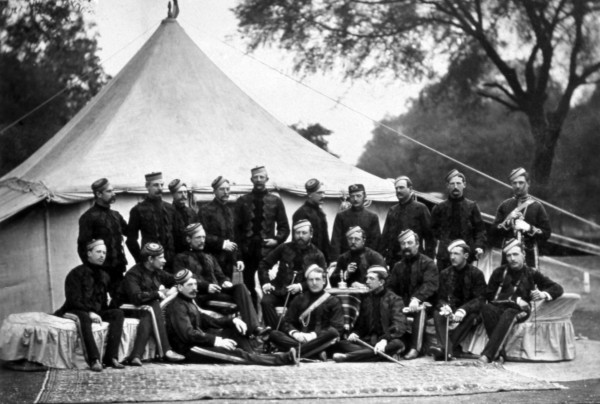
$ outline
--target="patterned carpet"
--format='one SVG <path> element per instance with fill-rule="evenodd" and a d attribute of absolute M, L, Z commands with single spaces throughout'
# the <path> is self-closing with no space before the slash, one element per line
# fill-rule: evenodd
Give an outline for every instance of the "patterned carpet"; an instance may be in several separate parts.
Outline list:
<path fill-rule="evenodd" d="M 212 399 L 275 399 L 426 396 L 441 396 L 495 392 L 500 391 L 560 389 L 558 385 L 525 377 L 509 371 L 498 365 L 483 365 L 476 361 L 434 362 L 430 360 L 406 362 L 406 367 L 401 367 L 392 363 L 315 363 L 284 367 L 271 367 L 228 365 L 183 365 L 149 364 L 139 368 L 129 367 L 123 370 L 106 369 L 102 374 L 84 370 L 50 370 L 36 403 L 165 401 Z"/>

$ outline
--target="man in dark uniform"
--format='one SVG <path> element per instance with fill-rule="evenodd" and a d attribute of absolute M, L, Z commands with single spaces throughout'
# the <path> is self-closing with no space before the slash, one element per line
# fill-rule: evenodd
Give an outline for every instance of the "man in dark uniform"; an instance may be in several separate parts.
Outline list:
<path fill-rule="evenodd" d="M 253 189 L 251 193 L 242 196 L 236 201 L 234 219 L 234 226 L 235 240 L 239 248 L 245 267 L 243 274 L 245 284 L 250 291 L 254 300 L 256 300 L 255 282 L 254 278 L 260 262 L 265 256 L 279 245 L 285 242 L 291 232 L 284 205 L 281 198 L 269 192 L 266 187 L 269 178 L 265 166 L 251 169 L 251 180 L 253 184 Z"/>
<path fill-rule="evenodd" d="M 509 181 L 513 190 L 514 196 L 506 200 L 498 207 L 495 219 L 491 229 L 493 235 L 497 238 L 503 238 L 503 242 L 512 238 L 519 238 L 523 244 L 527 266 L 538 268 L 538 251 L 539 245 L 549 239 L 551 235 L 551 228 L 549 218 L 542 204 L 529 195 L 530 178 L 525 168 L 516 168 L 509 174 Z"/>
<path fill-rule="evenodd" d="M 100 361 L 100 354 L 92 330 L 92 323 L 100 323 L 106 320 L 109 324 L 106 353 L 104 353 L 103 364 L 119 369 L 125 367 L 118 362 L 118 350 L 121 340 L 124 318 L 123 312 L 118 309 L 109 309 L 107 302 L 107 288 L 109 281 L 109 276 L 103 268 L 107 250 L 103 240 L 93 240 L 86 242 L 86 259 L 83 264 L 71 270 L 65 279 L 65 292 L 66 302 L 54 315 L 61 316 L 67 313 L 71 313 L 77 316 L 79 320 L 83 341 L 91 370 L 99 372 L 104 369 Z"/>
<path fill-rule="evenodd" d="M 288 293 L 292 298 L 308 290 L 308 286 L 303 274 L 309 266 L 316 264 L 323 268 L 326 264 L 324 256 L 311 241 L 313 230 L 311 224 L 308 220 L 301 220 L 293 225 L 293 241 L 282 244 L 266 256 L 259 264 L 259 279 L 264 294 L 261 304 L 265 324 L 275 329 L 279 322 L 275 307 L 284 305 Z M 275 278 L 271 280 L 269 272 L 278 261 L 279 265 Z"/>
<path fill-rule="evenodd" d="M 386 264 L 383 256 L 374 250 L 366 246 L 366 239 L 365 232 L 360 227 L 356 226 L 349 229 L 346 233 L 347 242 L 349 246 L 349 250 L 339 256 L 336 267 L 330 278 L 331 285 L 336 288 L 341 280 L 349 286 L 354 287 L 362 287 L 365 283 L 368 268 L 375 265 L 385 267 Z"/>
<path fill-rule="evenodd" d="M 154 337 L 160 340 L 164 356 L 168 361 L 182 361 L 184 357 L 172 351 L 168 339 L 160 302 L 175 293 L 173 275 L 163 270 L 166 263 L 164 256 L 164 250 L 161 245 L 154 243 L 146 243 L 140 252 L 141 262 L 130 268 L 127 272 L 115 304 L 119 306 L 123 304 L 132 304 L 138 306 L 149 306 L 153 312 L 159 335 Z M 150 312 L 146 310 L 127 310 L 128 316 L 139 317 L 139 323 L 133 349 L 128 360 L 132 366 L 142 366 L 141 360 L 145 347 L 153 329 L 153 318 Z"/>
<path fill-rule="evenodd" d="M 531 313 L 531 305 L 533 301 L 542 300 L 551 301 L 563 295 L 563 287 L 525 263 L 525 252 L 521 243 L 516 238 L 508 241 L 503 250 L 508 264 L 496 268 L 492 273 L 486 291 L 487 304 L 483 305 L 481 309 L 481 315 L 489 340 L 481 354 L 480 360 L 485 363 L 496 360 L 500 356 L 504 359 L 502 352 L 502 345 L 507 335 L 515 322 L 525 321 Z"/>
<path fill-rule="evenodd" d="M 238 245 L 234 242 L 234 215 L 232 206 L 227 203 L 230 195 L 230 182 L 220 175 L 211 183 L 215 196 L 212 201 L 201 208 L 199 213 L 201 222 L 206 232 L 206 239 L 205 252 L 214 256 L 217 260 L 225 275 L 233 280 L 234 271 L 244 271 L 244 265 L 243 261 L 239 259 Z"/>
<path fill-rule="evenodd" d="M 431 219 L 433 235 L 438 242 L 437 253 L 436 257 L 438 269 L 442 270 L 451 265 L 448 250 L 448 246 L 452 240 L 463 239 L 468 245 L 473 253 L 469 255 L 469 263 L 479 259 L 483 254 L 486 242 L 485 225 L 482 219 L 480 211 L 476 203 L 464 197 L 464 190 L 466 186 L 466 179 L 464 175 L 454 168 L 446 177 L 448 192 L 448 199 L 435 206 L 432 211 Z"/>
<path fill-rule="evenodd" d="M 311 265 L 304 274 L 308 285 L 308 290 L 293 300 L 284 317 L 281 331 L 276 330 L 271 332 L 270 337 L 273 344 L 283 350 L 288 350 L 293 347 L 299 347 L 299 356 L 305 358 L 316 357 L 338 341 L 344 326 L 343 311 L 341 303 L 337 297 L 330 295 L 324 291 L 325 283 L 325 277 L 324 270 L 317 265 Z M 320 359 L 324 359 L 322 354 Z"/>
<path fill-rule="evenodd" d="M 100 239 L 104 241 L 107 250 L 103 266 L 109 277 L 108 291 L 113 298 L 123 278 L 127 263 L 123 247 L 123 236 L 127 230 L 127 224 L 119 212 L 110 209 L 110 205 L 116 202 L 116 196 L 113 187 L 106 178 L 101 178 L 93 183 L 91 187 L 94 194 L 94 204 L 79 218 L 78 253 L 83 263 L 87 262 L 87 242 L 92 239 Z"/>
<path fill-rule="evenodd" d="M 388 288 L 402 298 L 408 315 L 414 318 L 409 352 L 405 355 L 405 359 L 416 359 L 421 352 L 424 333 L 424 328 L 427 312 L 426 307 L 432 305 L 435 301 L 439 283 L 438 269 L 432 259 L 419 252 L 419 236 L 411 230 L 405 230 L 397 237 L 401 247 L 403 259 L 395 264 L 391 272 Z"/>
<path fill-rule="evenodd" d="M 332 252 L 330 257 L 332 262 L 337 261 L 338 257 L 349 249 L 345 233 L 349 228 L 358 226 L 362 228 L 366 235 L 366 246 L 374 250 L 378 250 L 381 233 L 378 215 L 365 208 L 366 194 L 364 185 L 360 184 L 352 184 L 348 189 L 351 206 L 350 208 L 340 212 L 335 217 L 331 241 Z"/>
<path fill-rule="evenodd" d="M 186 240 L 189 247 L 188 251 L 178 254 L 174 262 L 174 270 L 177 272 L 183 269 L 189 269 L 198 282 L 200 293 L 197 300 L 202 307 L 209 301 L 233 302 L 237 305 L 242 320 L 248 325 L 250 334 L 261 335 L 268 331 L 259 326 L 258 317 L 250 296 L 249 292 L 244 284 L 233 285 L 230 279 L 226 277 L 215 258 L 209 254 L 204 253 L 206 234 L 201 224 L 194 223 L 185 228 Z"/>
<path fill-rule="evenodd" d="M 406 317 L 402 311 L 404 306 L 401 298 L 384 286 L 389 273 L 384 266 L 372 266 L 367 270 L 366 283 L 370 292 L 362 301 L 358 319 L 354 329 L 347 339 L 338 343 L 337 348 L 343 353 L 337 353 L 332 356 L 336 362 L 353 361 L 375 361 L 382 358 L 376 354 L 382 352 L 391 356 L 401 354 L 404 349 L 402 338 L 408 328 Z M 373 346 L 375 349 L 367 348 L 355 341 L 359 339 Z"/>
<path fill-rule="evenodd" d="M 198 215 L 192 208 L 188 206 L 188 190 L 186 184 L 179 179 L 174 179 L 169 183 L 168 187 L 173 199 L 172 205 L 175 209 L 175 213 L 177 230 L 176 233 L 178 236 L 175 240 L 175 252 L 179 253 L 187 250 L 187 244 L 185 241 L 185 235 L 184 230 L 190 223 L 197 223 L 199 219 Z"/>
<path fill-rule="evenodd" d="M 141 246 L 150 242 L 157 243 L 163 246 L 167 270 L 170 270 L 175 253 L 175 240 L 180 236 L 177 231 L 177 220 L 175 210 L 171 204 L 162 201 L 162 196 L 164 183 L 162 173 L 152 173 L 146 175 L 146 187 L 148 192 L 146 198 L 131 209 L 130 213 L 126 244 L 131 254 L 137 263 L 141 263 L 140 246 L 138 243 L 138 235 L 141 231 Z"/>
<path fill-rule="evenodd" d="M 451 265 L 440 273 L 438 295 L 438 300 L 434 314 L 434 321 L 441 346 L 435 346 L 430 349 L 430 353 L 437 361 L 452 357 L 454 351 L 466 335 L 478 322 L 481 307 L 485 302 L 486 281 L 482 271 L 469 263 L 470 246 L 463 240 L 459 239 L 452 241 L 448 247 Z M 445 338 L 448 332 L 449 341 Z M 452 324 L 448 327 L 450 320 Z M 448 345 L 448 352 L 445 351 Z"/>
<path fill-rule="evenodd" d="M 176 273 L 175 277 L 178 292 L 177 297 L 167 306 L 167 328 L 169 337 L 175 350 L 185 356 L 187 362 L 204 363 L 220 363 L 251 364 L 269 366 L 278 366 L 296 363 L 296 353 L 294 347 L 286 353 L 277 353 L 272 355 L 256 354 L 246 336 L 247 324 L 239 318 L 228 318 L 214 319 L 201 312 L 195 301 L 197 296 L 197 281 L 190 270 L 184 269 Z"/>
<path fill-rule="evenodd" d="M 435 243 L 431 229 L 431 218 L 428 208 L 423 204 L 417 201 L 414 195 L 413 185 L 411 180 L 405 176 L 400 176 L 395 181 L 395 185 L 396 193 L 399 203 L 391 207 L 388 212 L 385 220 L 380 251 L 386 260 L 389 267 L 393 268 L 394 264 L 403 258 L 397 240 L 397 236 L 402 232 L 409 229 L 416 233 L 421 241 L 420 244 L 420 251 L 429 257 L 433 259 L 435 250 Z"/>
<path fill-rule="evenodd" d="M 329 265 L 330 243 L 328 232 L 328 227 L 326 215 L 323 211 L 322 206 L 324 199 L 324 184 L 317 179 L 314 178 L 307 181 L 305 185 L 307 193 L 307 199 L 305 203 L 297 209 L 292 218 L 293 224 L 301 220 L 307 220 L 311 223 L 313 231 L 312 243 L 322 252 Z"/>

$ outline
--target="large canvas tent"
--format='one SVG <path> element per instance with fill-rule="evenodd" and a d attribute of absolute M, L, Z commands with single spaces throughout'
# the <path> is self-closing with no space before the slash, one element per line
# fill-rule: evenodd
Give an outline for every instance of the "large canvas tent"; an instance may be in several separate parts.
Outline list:
<path fill-rule="evenodd" d="M 79 216 L 92 204 L 91 182 L 106 176 L 120 193 L 115 207 L 127 220 L 130 208 L 145 194 L 144 173 L 161 170 L 167 182 L 178 177 L 191 186 L 198 200 L 212 199 L 210 183 L 218 175 L 224 175 L 232 181 L 232 192 L 239 195 L 251 189 L 250 168 L 264 164 L 269 171 L 270 185 L 281 194 L 289 217 L 303 201 L 304 185 L 307 179 L 317 177 L 325 183 L 327 200 L 324 207 L 331 226 L 340 201 L 340 191 L 352 183 L 363 183 L 372 202 L 371 209 L 378 213 L 382 222 L 390 202 L 395 201 L 393 184 L 343 162 L 309 142 L 265 111 L 221 72 L 195 44 L 174 19 L 167 19 L 116 77 L 58 133 L 27 160 L 0 180 L 0 285 L 0 321 L 11 313 L 22 311 L 52 311 L 64 300 L 63 286 L 66 273 L 79 263 L 76 248 Z"/>

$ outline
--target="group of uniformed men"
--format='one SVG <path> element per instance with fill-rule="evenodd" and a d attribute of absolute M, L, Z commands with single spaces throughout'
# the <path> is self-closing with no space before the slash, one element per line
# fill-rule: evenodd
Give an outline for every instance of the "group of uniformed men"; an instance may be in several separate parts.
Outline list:
<path fill-rule="evenodd" d="M 162 201 L 164 181 L 160 172 L 146 175 L 147 196 L 131 209 L 128 223 L 110 206 L 117 200 L 111 183 L 103 177 L 91 185 L 96 201 L 79 219 L 78 251 L 83 263 L 68 274 L 65 284 L 66 304 L 55 314 L 74 313 L 79 319 L 90 368 L 100 372 L 104 366 L 123 368 L 117 357 L 125 314 L 140 318 L 134 348 L 126 362 L 140 367 L 147 342 L 154 329 L 166 361 L 224 362 L 272 365 L 295 364 L 300 358 L 325 359 L 330 355 L 336 362 L 376 360 L 383 356 L 412 359 L 422 354 L 425 318 L 433 317 L 439 341 L 428 352 L 437 360 L 447 360 L 460 354 L 460 340 L 482 320 L 490 340 L 479 358 L 486 363 L 502 358 L 502 343 L 513 324 L 528 318 L 533 300 L 553 300 L 562 294 L 562 287 L 535 269 L 538 244 L 549 238 L 551 231 L 545 208 L 528 194 L 529 175 L 522 167 L 512 171 L 509 177 L 515 195 L 501 203 L 490 233 L 504 239 L 503 264 L 494 270 L 487 285 L 482 271 L 475 266 L 487 246 L 486 231 L 477 203 L 464 197 L 466 176 L 455 169 L 446 176 L 448 198 L 431 210 L 416 200 L 410 178 L 401 175 L 394 182 L 399 203 L 390 208 L 381 233 L 378 216 L 364 207 L 367 195 L 363 184 L 348 186 L 350 206 L 336 214 L 330 243 L 326 214 L 322 210 L 325 185 L 315 178 L 306 181 L 307 201 L 293 214 L 292 241 L 286 242 L 291 231 L 282 199 L 267 189 L 268 175 L 264 166 L 251 169 L 252 191 L 229 204 L 230 182 L 220 175 L 212 182 L 215 198 L 197 212 L 187 205 L 190 191 L 178 178 L 168 184 L 174 203 Z M 369 291 L 362 296 L 358 318 L 348 328 L 340 301 L 332 291 L 346 288 Z M 91 331 L 91 322 L 109 321 L 108 345 L 101 359 Z M 203 309 L 213 301 L 236 305 L 240 317 L 211 318 Z M 250 338 L 259 338 L 275 348 L 269 353 L 256 353 Z M 264 327 L 258 322 L 255 280 L 260 283 Z M 127 270 L 122 237 L 137 264 Z M 132 311 L 122 304 L 144 305 L 152 310 Z M 242 273 L 244 282 L 232 283 L 233 275 Z M 284 314 L 278 315 L 276 307 L 284 306 Z"/>

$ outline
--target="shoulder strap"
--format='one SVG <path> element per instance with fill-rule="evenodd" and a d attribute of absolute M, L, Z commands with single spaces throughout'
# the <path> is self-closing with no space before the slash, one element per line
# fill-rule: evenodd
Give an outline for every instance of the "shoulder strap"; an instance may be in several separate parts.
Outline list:
<path fill-rule="evenodd" d="M 303 325 L 308 323 L 307 319 L 308 319 L 311 313 L 322 304 L 332 295 L 326 292 L 315 301 L 301 314 L 299 318 Z"/>

